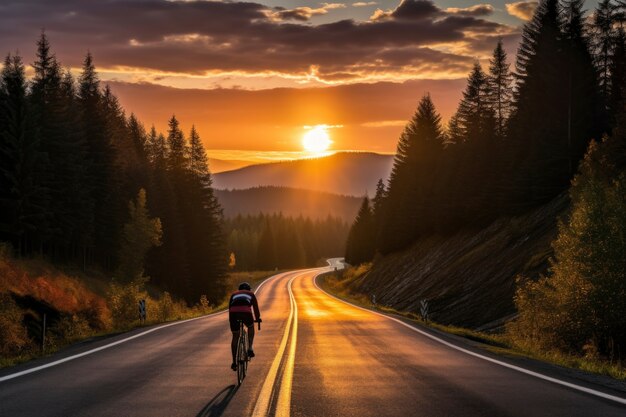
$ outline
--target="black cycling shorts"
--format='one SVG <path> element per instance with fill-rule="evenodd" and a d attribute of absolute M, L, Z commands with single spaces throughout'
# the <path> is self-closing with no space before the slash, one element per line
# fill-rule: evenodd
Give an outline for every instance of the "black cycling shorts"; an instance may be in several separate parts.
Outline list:
<path fill-rule="evenodd" d="M 244 312 L 229 312 L 229 316 L 230 328 L 233 332 L 239 331 L 239 326 L 238 322 L 239 320 L 243 321 L 244 325 L 251 328 L 254 324 L 253 314 Z"/>

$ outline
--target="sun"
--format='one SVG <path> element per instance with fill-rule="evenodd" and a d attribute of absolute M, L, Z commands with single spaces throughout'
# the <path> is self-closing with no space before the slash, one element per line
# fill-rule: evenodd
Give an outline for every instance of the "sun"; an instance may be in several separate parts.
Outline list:
<path fill-rule="evenodd" d="M 303 147 L 307 152 L 317 154 L 322 153 L 328 150 L 332 142 L 328 133 L 326 125 L 318 125 L 311 128 L 303 135 L 302 142 Z"/>

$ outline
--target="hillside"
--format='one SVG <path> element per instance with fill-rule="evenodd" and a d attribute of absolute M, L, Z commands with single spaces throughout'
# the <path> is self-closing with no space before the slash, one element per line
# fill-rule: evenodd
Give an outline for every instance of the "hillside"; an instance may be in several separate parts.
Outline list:
<path fill-rule="evenodd" d="M 246 166 L 254 164 L 251 162 L 239 160 L 226 160 L 210 158 L 208 160 L 209 167 L 211 172 L 215 174 L 217 173 L 239 169 Z"/>
<path fill-rule="evenodd" d="M 404 311 L 419 312 L 420 299 L 428 299 L 431 318 L 440 323 L 476 328 L 497 326 L 501 321 L 514 313 L 513 297 L 515 289 L 515 279 L 518 274 L 534 277 L 546 270 L 552 252 L 551 243 L 557 234 L 557 219 L 565 215 L 568 207 L 568 198 L 563 195 L 544 206 L 519 217 L 499 220 L 480 231 L 466 231 L 451 237 L 432 237 L 418 240 L 410 249 L 377 259 L 371 270 L 360 279 L 355 281 L 354 290 L 368 295 L 375 294 L 378 303 Z"/>
<path fill-rule="evenodd" d="M 349 152 L 343 152 L 324 157 L 248 166 L 237 170 L 219 173 L 214 175 L 214 187 L 218 189 L 247 189 L 260 186 L 275 186 L 307 189 L 345 195 L 362 196 L 367 192 L 372 197 L 379 178 L 387 179 L 391 171 L 393 163 L 393 156 L 371 153 Z"/>
<path fill-rule="evenodd" d="M 255 215 L 261 213 L 282 213 L 288 217 L 296 217 L 301 216 L 316 219 L 321 219 L 328 216 L 339 217 L 348 223 L 352 222 L 359 208 L 361 198 L 334 194 L 316 191 L 281 187 L 256 187 L 243 190 L 215 190 L 215 194 L 224 210 L 225 217 L 233 217 L 239 214 L 244 215 Z"/>

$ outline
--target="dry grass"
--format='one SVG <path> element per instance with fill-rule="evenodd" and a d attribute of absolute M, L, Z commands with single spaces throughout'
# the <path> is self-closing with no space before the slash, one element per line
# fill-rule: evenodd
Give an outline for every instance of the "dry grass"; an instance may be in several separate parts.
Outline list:
<path fill-rule="evenodd" d="M 168 293 L 151 288 L 149 292 L 137 285 L 118 285 L 100 274 L 88 275 L 78 271 L 69 273 L 57 269 L 45 261 L 36 259 L 16 260 L 0 247 L 0 367 L 13 365 L 42 355 L 37 334 L 30 334 L 24 323 L 27 316 L 32 320 L 40 321 L 41 317 L 36 308 L 18 305 L 15 300 L 22 300 L 39 305 L 47 305 L 58 317 L 49 323 L 46 339 L 46 355 L 54 352 L 74 342 L 92 337 L 129 330 L 140 325 L 138 314 L 138 300 L 146 299 L 147 320 L 146 325 L 191 318 L 209 314 L 226 307 L 227 299 L 211 302 L 203 295 L 192 308 L 181 300 L 177 300 Z M 228 286 L 234 288 L 243 280 L 255 285 L 276 272 L 232 272 L 228 277 Z"/>

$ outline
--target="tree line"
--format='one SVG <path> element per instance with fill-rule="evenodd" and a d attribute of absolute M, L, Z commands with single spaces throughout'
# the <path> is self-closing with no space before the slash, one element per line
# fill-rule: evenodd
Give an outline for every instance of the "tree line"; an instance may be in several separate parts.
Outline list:
<path fill-rule="evenodd" d="M 344 252 L 349 226 L 345 221 L 338 217 L 329 216 L 324 219 L 313 220 L 301 216 L 297 217 L 286 217 L 282 213 L 266 214 L 255 215 L 239 216 L 225 219 L 225 229 L 227 236 L 227 247 L 231 257 L 231 267 L 237 270 L 263 270 L 288 269 L 315 266 L 321 260 L 332 257 Z"/>
<path fill-rule="evenodd" d="M 501 216 L 519 214 L 547 202 L 567 190 L 591 139 L 611 133 L 623 106 L 626 81 L 626 37 L 623 26 L 626 7 L 623 2 L 602 1 L 593 15 L 593 23 L 587 23 L 582 0 L 542 0 L 531 21 L 525 25 L 517 54 L 515 70 L 511 70 L 501 40 L 495 47 L 487 73 L 477 61 L 472 69 L 458 109 L 445 128 L 429 94 L 422 97 L 415 113 L 400 136 L 392 173 L 386 185 L 381 182 L 372 203 L 364 201 L 347 239 L 346 260 L 352 264 L 370 261 L 378 253 L 385 254 L 404 249 L 421 236 L 453 233 L 461 228 L 481 228 Z"/>
<path fill-rule="evenodd" d="M 33 78 L 27 81 L 24 62 L 19 54 L 7 54 L 0 76 L 0 240 L 10 243 L 16 256 L 43 256 L 56 263 L 71 263 L 112 273 L 120 283 L 150 278 L 152 283 L 191 302 L 196 302 L 203 294 L 215 299 L 223 296 L 227 261 L 221 209 L 213 193 L 206 154 L 197 131 L 192 127 L 188 135 L 184 134 L 175 115 L 170 119 L 167 134 L 161 134 L 153 127 L 147 131 L 134 115 L 127 116 L 108 86 L 102 87 L 90 52 L 86 56 L 78 80 L 54 57 L 47 36 L 43 32 L 38 42 Z"/>

